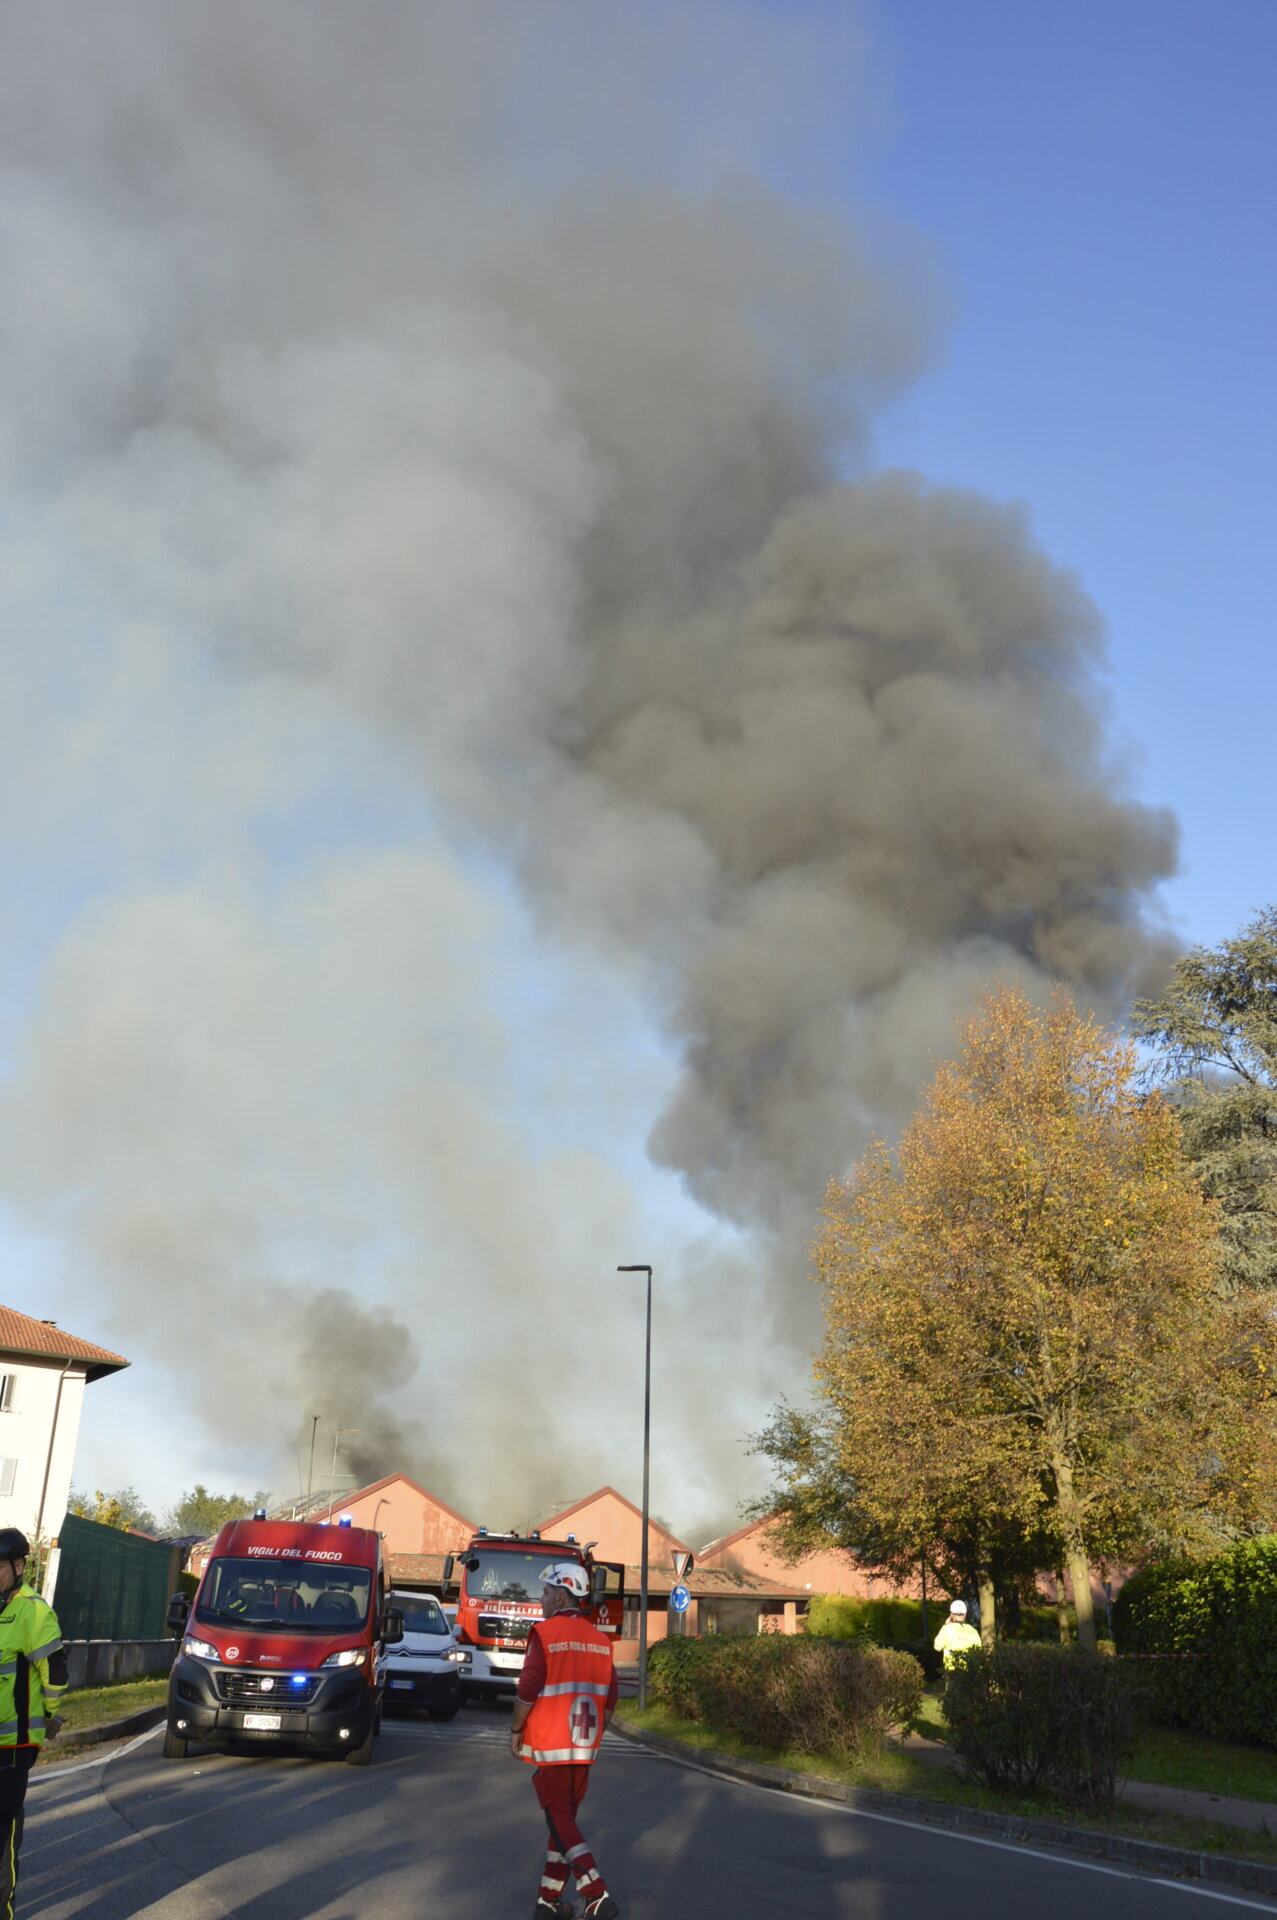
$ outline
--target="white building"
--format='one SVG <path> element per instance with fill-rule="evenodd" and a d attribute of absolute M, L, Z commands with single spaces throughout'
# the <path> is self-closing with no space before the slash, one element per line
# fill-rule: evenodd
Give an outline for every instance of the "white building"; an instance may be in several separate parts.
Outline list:
<path fill-rule="evenodd" d="M 42 1535 L 53 1541 L 67 1510 L 85 1385 L 127 1367 L 126 1359 L 58 1328 L 55 1322 L 35 1319 L 10 1308 L 0 1307 L 0 1527 L 19 1527 L 35 1545 Z M 51 1554 L 44 1583 L 51 1592 L 57 1554 Z"/>

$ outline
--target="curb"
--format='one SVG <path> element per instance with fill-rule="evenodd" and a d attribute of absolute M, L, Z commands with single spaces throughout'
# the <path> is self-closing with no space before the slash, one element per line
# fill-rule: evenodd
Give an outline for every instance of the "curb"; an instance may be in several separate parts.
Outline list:
<path fill-rule="evenodd" d="M 142 1709 L 114 1721 L 83 1729 L 65 1731 L 58 1736 L 52 1751 L 69 1753 L 83 1748 L 103 1744 L 147 1730 L 164 1719 L 167 1712 L 167 1706 L 162 1704 Z"/>
<path fill-rule="evenodd" d="M 631 1726 L 618 1715 L 611 1720 L 609 1730 L 632 1742 L 679 1759 L 687 1759 L 724 1777 L 871 1812 L 895 1814 L 933 1824 L 1084 1853 L 1161 1875 L 1200 1880 L 1277 1896 L 1277 1866 L 1116 1835 L 1048 1820 L 1038 1820 L 849 1785 L 755 1761 L 732 1758 Z"/>

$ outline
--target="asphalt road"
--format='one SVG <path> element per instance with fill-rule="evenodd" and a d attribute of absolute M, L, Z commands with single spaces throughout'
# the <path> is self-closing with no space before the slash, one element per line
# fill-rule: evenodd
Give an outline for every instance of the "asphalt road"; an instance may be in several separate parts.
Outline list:
<path fill-rule="evenodd" d="M 469 1708 L 450 1726 L 387 1720 L 372 1766 L 364 1771 L 303 1757 L 193 1754 L 185 1763 L 164 1762 L 156 1735 L 109 1761 L 33 1776 L 18 1914 L 58 1920 L 303 1920 L 526 1920 L 532 1909 L 545 1833 L 525 1768 L 507 1755 L 508 1708 Z M 1207 1920 L 1225 1907 L 1277 1915 L 1277 1902 L 1154 1879 L 1111 1867 L 855 1813 L 717 1779 L 608 1736 L 582 1821 L 627 1920 L 766 1920 L 766 1916 L 836 1916 L 838 1920 L 985 1920 L 1003 1914 L 1050 1920 Z"/>

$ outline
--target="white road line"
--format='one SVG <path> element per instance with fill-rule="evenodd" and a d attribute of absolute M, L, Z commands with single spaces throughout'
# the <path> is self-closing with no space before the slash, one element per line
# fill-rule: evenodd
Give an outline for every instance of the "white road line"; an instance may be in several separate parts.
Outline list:
<path fill-rule="evenodd" d="M 163 1730 L 163 1721 L 154 1727 L 146 1730 L 112 1752 L 105 1753 L 98 1759 L 66 1766 L 52 1767 L 45 1771 L 33 1771 L 28 1782 L 29 1788 L 58 1781 L 67 1777 L 100 1767 L 132 1751 Z"/>
<path fill-rule="evenodd" d="M 1163 1878 L 1064 1854 L 1037 1849 L 1015 1842 L 992 1839 L 953 1828 L 881 1813 L 839 1802 L 809 1799 L 781 1788 L 733 1777 L 678 1756 L 647 1749 L 650 1758 L 667 1761 L 715 1780 L 780 1797 L 791 1804 L 818 1813 L 836 1812 L 938 1837 L 1012 1853 L 1021 1858 L 1036 1858 L 1058 1866 L 1064 1866 L 1147 1885 L 1156 1885 L 1269 1914 L 1277 1914 L 1277 1902 L 1218 1891 L 1193 1882 Z"/>

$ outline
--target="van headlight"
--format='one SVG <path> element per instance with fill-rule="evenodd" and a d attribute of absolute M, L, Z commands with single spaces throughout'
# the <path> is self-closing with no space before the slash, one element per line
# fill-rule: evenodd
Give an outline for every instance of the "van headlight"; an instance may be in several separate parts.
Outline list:
<path fill-rule="evenodd" d="M 188 1637 L 183 1640 L 182 1651 L 184 1655 L 210 1662 L 219 1662 L 222 1657 L 217 1648 L 210 1643 L 194 1637 Z"/>
<path fill-rule="evenodd" d="M 443 1657 L 447 1662 L 467 1665 L 471 1663 L 471 1655 L 469 1650 L 458 1647 L 446 1652 Z"/>
<path fill-rule="evenodd" d="M 342 1650 L 329 1655 L 322 1663 L 323 1668 L 351 1667 L 359 1664 L 364 1660 L 365 1649 L 361 1647 Z"/>

